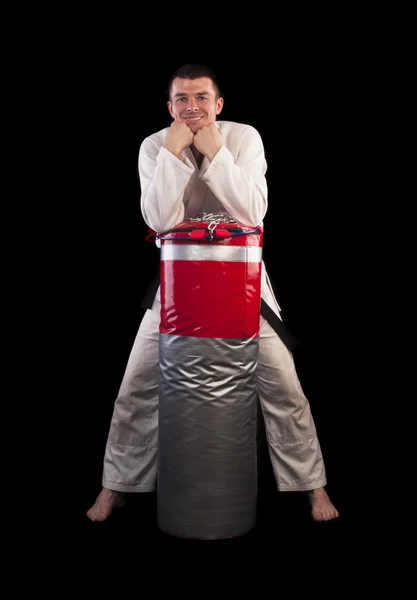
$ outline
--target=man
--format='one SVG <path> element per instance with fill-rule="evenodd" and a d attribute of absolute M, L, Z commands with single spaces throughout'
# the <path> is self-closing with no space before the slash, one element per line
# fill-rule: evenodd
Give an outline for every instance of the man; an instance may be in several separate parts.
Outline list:
<path fill-rule="evenodd" d="M 171 126 L 147 137 L 142 143 L 139 154 L 139 170 L 141 189 L 141 210 L 146 224 L 156 232 L 166 231 L 185 219 L 204 214 L 222 214 L 248 226 L 262 226 L 267 209 L 266 161 L 261 136 L 251 125 L 216 120 L 224 105 L 215 74 L 207 67 L 200 65 L 184 65 L 170 79 L 168 108 L 173 121 Z M 158 431 L 158 360 L 160 297 L 158 288 L 155 298 L 144 316 L 131 352 L 115 406 L 104 458 L 103 488 L 87 515 L 93 522 L 107 519 L 114 508 L 122 504 L 124 492 L 148 492 L 156 489 Z M 257 376 L 259 399 L 264 419 L 271 462 L 278 489 L 282 491 L 302 491 L 308 494 L 313 520 L 328 521 L 339 516 L 324 488 L 327 482 L 322 454 L 309 404 L 300 385 L 291 353 L 267 320 L 261 315 Z M 279 319 L 280 310 L 263 264 L 260 296 Z"/>

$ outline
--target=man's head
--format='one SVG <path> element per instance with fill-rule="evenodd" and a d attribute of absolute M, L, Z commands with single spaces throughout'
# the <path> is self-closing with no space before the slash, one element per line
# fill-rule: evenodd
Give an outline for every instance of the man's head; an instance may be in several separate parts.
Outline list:
<path fill-rule="evenodd" d="M 206 124 L 214 122 L 217 116 L 222 110 L 224 103 L 216 76 L 210 68 L 204 65 L 192 64 L 188 64 L 177 70 L 172 76 L 169 82 L 168 92 L 169 98 L 168 105 L 168 109 L 172 117 L 177 120 L 183 121 L 195 132 Z"/>

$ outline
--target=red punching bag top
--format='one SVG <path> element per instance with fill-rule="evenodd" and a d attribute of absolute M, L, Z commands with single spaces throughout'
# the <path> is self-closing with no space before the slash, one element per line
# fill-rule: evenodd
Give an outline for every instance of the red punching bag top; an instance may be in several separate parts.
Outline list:
<path fill-rule="evenodd" d="M 243 225 L 224 215 L 203 214 L 200 218 L 186 219 L 170 230 L 153 236 L 161 241 L 161 312 L 160 333 L 183 336 L 240 339 L 259 336 L 260 316 L 260 298 L 263 228 Z"/>

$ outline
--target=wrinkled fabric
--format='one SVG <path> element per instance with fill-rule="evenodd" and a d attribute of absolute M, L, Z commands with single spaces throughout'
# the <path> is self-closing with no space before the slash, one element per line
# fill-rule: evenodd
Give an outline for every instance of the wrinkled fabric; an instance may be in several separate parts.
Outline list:
<path fill-rule="evenodd" d="M 257 427 L 257 392 L 256 371 L 258 352 L 258 337 L 247 340 L 200 338 L 160 334 L 159 437 L 157 483 L 157 503 L 158 525 L 165 533 L 181 537 L 201 539 L 221 539 L 245 534 L 256 524 L 257 483 L 256 439 Z"/>
<path fill-rule="evenodd" d="M 262 139 L 258 131 L 250 125 L 220 120 L 215 122 L 222 135 L 223 145 L 210 163 L 205 156 L 199 169 L 191 149 L 184 149 L 181 161 L 163 146 L 169 128 L 163 129 L 145 138 L 141 145 L 138 158 L 138 167 L 141 184 L 141 209 L 144 220 L 149 227 L 159 233 L 170 229 L 187 218 L 193 218 L 204 213 L 223 214 L 232 217 L 239 223 L 253 227 L 262 226 L 268 206 L 268 193 L 266 177 L 267 165 Z M 261 285 L 261 296 L 281 319 L 280 306 L 273 292 L 265 265 L 263 263 Z M 155 243 L 160 246 L 160 240 Z"/>
<path fill-rule="evenodd" d="M 141 211 L 146 224 L 156 232 L 166 231 L 186 218 L 193 218 L 202 213 L 223 213 L 248 226 L 262 226 L 268 204 L 266 174 L 267 167 L 262 140 L 257 130 L 247 124 L 220 121 L 216 122 L 222 136 L 222 146 L 210 163 L 206 157 L 199 168 L 190 148 L 185 148 L 181 160 L 163 147 L 168 127 L 146 138 L 141 145 L 138 163 L 141 186 Z M 156 485 L 158 461 L 158 426 L 159 342 L 160 306 L 159 291 L 151 309 L 146 311 L 134 343 L 115 405 L 105 452 L 103 474 L 103 486 L 110 489 L 128 492 L 154 491 Z M 257 391 L 264 419 L 270 457 L 278 488 L 283 491 L 309 490 L 324 486 L 326 478 L 322 455 L 309 405 L 298 380 L 292 356 L 273 328 L 260 316 L 261 325 L 257 374 Z M 281 319 L 280 309 L 263 262 L 262 264 L 261 297 Z M 274 236 L 276 232 L 272 230 L 264 234 Z"/>
<path fill-rule="evenodd" d="M 146 311 L 133 346 L 115 405 L 105 452 L 102 483 L 103 487 L 124 492 L 147 492 L 156 490 L 158 458 L 158 423 L 159 341 L 160 303 L 158 291 L 151 310 Z M 269 452 L 278 490 L 283 491 L 295 491 L 315 489 L 326 484 L 326 476 L 322 453 L 308 401 L 299 382 L 292 355 L 269 324 L 261 317 L 257 374 L 257 391 L 264 419 Z"/>

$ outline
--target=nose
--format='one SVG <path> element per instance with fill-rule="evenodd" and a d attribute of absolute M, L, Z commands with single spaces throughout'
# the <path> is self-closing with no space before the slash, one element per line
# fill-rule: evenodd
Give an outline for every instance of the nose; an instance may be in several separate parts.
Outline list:
<path fill-rule="evenodd" d="M 198 110 L 198 108 L 196 100 L 193 98 L 189 98 L 187 104 L 187 111 L 194 111 Z"/>

